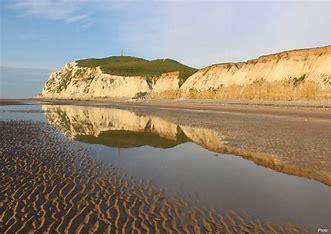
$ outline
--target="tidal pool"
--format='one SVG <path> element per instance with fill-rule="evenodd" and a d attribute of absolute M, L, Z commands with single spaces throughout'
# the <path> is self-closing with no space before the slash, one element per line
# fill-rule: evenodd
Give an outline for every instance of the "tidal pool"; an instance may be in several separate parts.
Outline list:
<path fill-rule="evenodd" d="M 263 219 L 282 224 L 293 223 L 313 228 L 320 227 L 330 224 L 331 196 L 331 187 L 314 180 L 282 173 L 256 164 L 251 161 L 235 155 L 221 153 L 226 145 L 221 133 L 213 130 L 195 126 L 177 124 L 156 116 L 138 115 L 132 111 L 108 108 L 64 105 L 44 105 L 42 106 L 21 106 L 1 107 L 1 120 L 16 119 L 39 121 L 46 121 L 57 129 L 69 139 L 77 141 L 86 146 L 94 158 L 110 166 L 123 169 L 124 173 L 138 180 L 143 180 L 165 190 L 169 194 L 182 197 L 191 203 L 201 207 L 219 212 L 232 210 L 240 214 L 247 214 L 254 218 Z"/>

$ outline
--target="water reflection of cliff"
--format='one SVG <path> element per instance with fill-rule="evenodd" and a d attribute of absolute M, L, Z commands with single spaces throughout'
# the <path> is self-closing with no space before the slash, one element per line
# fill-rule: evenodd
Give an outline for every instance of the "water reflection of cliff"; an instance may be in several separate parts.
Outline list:
<path fill-rule="evenodd" d="M 159 148 L 170 148 L 186 142 L 193 142 L 207 149 L 217 152 L 241 156 L 252 161 L 257 164 L 284 173 L 314 179 L 331 186 L 331 180 L 330 171 L 326 170 L 316 170 L 312 164 L 302 165 L 298 163 L 290 158 L 283 159 L 275 155 L 245 150 L 241 149 L 223 141 L 223 137 L 217 132 L 209 129 L 184 125 L 179 125 L 156 116 L 141 116 L 131 111 L 118 109 L 82 106 L 58 105 L 43 105 L 42 108 L 45 112 L 46 117 L 49 123 L 57 127 L 66 136 L 73 139 L 89 143 L 106 145 L 107 146 L 121 148 L 136 147 L 146 145 Z"/>
<path fill-rule="evenodd" d="M 57 127 L 66 136 L 79 141 L 96 144 L 101 144 L 112 147 L 121 147 L 119 148 L 136 147 L 146 145 L 159 148 L 170 148 L 186 142 L 193 142 L 206 148 L 215 150 L 223 148 L 223 142 L 220 135 L 214 131 L 208 129 L 202 128 L 178 125 L 155 116 L 140 116 L 131 111 L 108 108 L 89 107 L 79 106 L 73 106 L 43 105 L 46 117 L 49 123 Z"/>

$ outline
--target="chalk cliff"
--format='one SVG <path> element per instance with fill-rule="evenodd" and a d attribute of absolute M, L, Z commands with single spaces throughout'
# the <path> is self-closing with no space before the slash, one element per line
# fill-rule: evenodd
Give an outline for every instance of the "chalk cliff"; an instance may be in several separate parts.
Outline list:
<path fill-rule="evenodd" d="M 331 99 L 331 45 L 324 47 L 287 51 L 275 54 L 267 55 L 246 62 L 218 64 L 207 67 L 200 70 L 187 79 L 180 89 L 184 96 L 195 98 L 236 98 L 259 99 L 281 99 L 285 100 L 290 99 Z"/>
<path fill-rule="evenodd" d="M 102 98 L 116 98 L 123 97 L 132 98 L 148 94 L 154 90 L 156 93 L 179 88 L 179 72 L 174 72 L 164 73 L 149 80 L 142 76 L 122 76 L 103 73 L 100 67 L 93 68 L 83 67 L 79 67 L 75 61 L 67 64 L 60 70 L 52 73 L 41 94 L 43 98 L 58 99 L 79 99 Z"/>
<path fill-rule="evenodd" d="M 41 97 L 55 99 L 83 99 L 106 98 L 139 98 L 148 96 L 151 92 L 155 93 L 179 89 L 180 84 L 182 84 L 187 77 L 194 73 L 196 69 L 184 65 L 174 60 L 168 59 L 147 60 L 139 58 L 127 56 L 114 56 L 112 57 L 97 59 L 87 59 L 75 61 L 67 64 L 59 70 L 51 73 L 50 77 L 42 91 Z"/>
<path fill-rule="evenodd" d="M 170 59 L 150 61 L 132 57 L 112 57 L 101 59 L 89 59 L 68 63 L 61 69 L 52 73 L 41 94 L 41 98 L 62 99 L 84 99 L 107 98 L 143 98 L 147 97 L 156 98 L 202 98 L 257 99 L 291 100 L 300 99 L 331 99 L 331 45 L 323 47 L 288 51 L 275 54 L 267 55 L 246 62 L 217 64 L 198 70 L 186 66 Z"/>

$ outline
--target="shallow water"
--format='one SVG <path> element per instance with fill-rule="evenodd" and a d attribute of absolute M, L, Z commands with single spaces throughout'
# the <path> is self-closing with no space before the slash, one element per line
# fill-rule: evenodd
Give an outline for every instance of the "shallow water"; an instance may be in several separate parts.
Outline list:
<path fill-rule="evenodd" d="M 47 122 L 45 115 L 41 113 L 42 111 L 41 106 L 37 105 L 9 105 L 1 106 L 0 104 L 0 120 L 5 121 L 16 120 L 37 121 L 43 122 Z"/>
<path fill-rule="evenodd" d="M 45 106 L 0 106 L 0 120 L 20 119 L 38 121 L 47 121 L 70 139 L 81 142 L 89 149 L 95 159 L 118 168 L 122 168 L 124 172 L 136 179 L 142 179 L 164 189 L 170 194 L 183 197 L 198 206 L 219 211 L 233 210 L 240 214 L 247 213 L 254 218 L 263 219 L 278 223 L 286 223 L 290 222 L 309 227 L 323 227 L 330 223 L 331 197 L 331 187 L 314 180 L 285 174 L 257 165 L 250 161 L 234 155 L 217 153 L 226 143 L 219 132 L 208 129 L 186 125 L 178 125 L 156 116 L 140 116 L 131 111 L 96 107 L 43 105 Z"/>

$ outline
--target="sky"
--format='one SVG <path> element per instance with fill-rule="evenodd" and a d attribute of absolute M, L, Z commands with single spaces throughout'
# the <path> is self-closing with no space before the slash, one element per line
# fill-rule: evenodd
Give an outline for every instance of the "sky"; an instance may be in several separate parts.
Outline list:
<path fill-rule="evenodd" d="M 292 49 L 322 46 L 331 44 L 331 1 L 227 1 L 212 0 L 206 1 L 173 0 L 155 1 L 82 0 L 1 0 L 1 64 L 0 97 L 4 96 L 5 84 L 8 84 L 8 70 L 14 73 L 9 76 L 15 76 L 25 68 L 31 73 L 31 69 L 46 81 L 48 77 L 44 75 L 45 71 L 52 71 L 59 68 L 68 62 L 83 58 L 119 55 L 122 48 L 125 55 L 141 57 L 148 59 L 165 58 L 171 58 L 188 65 L 199 68 L 217 63 L 242 61 L 255 58 L 261 55 Z"/>

